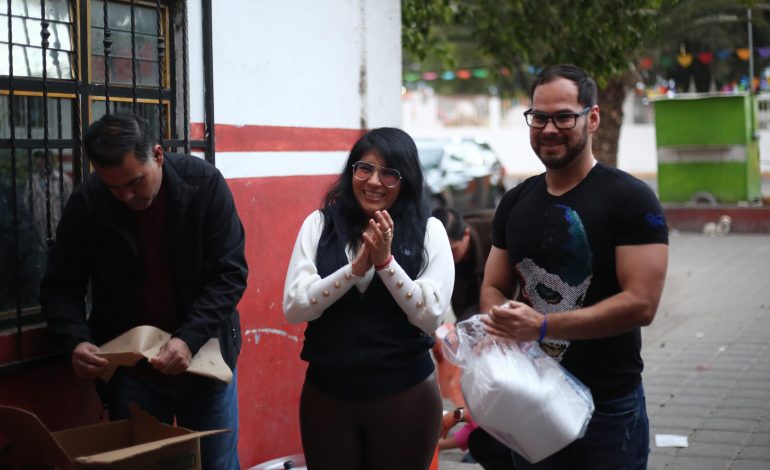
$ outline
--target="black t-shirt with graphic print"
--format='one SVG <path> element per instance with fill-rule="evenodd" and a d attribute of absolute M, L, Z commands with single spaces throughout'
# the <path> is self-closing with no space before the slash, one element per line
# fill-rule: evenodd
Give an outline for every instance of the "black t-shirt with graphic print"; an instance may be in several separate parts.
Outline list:
<path fill-rule="evenodd" d="M 508 192 L 499 203 L 493 222 L 493 245 L 506 250 L 521 288 L 521 299 L 541 313 L 554 314 L 595 304 L 619 292 L 620 288 L 616 275 L 615 250 L 617 246 L 668 242 L 667 226 L 660 203 L 650 188 L 643 182 L 620 170 L 598 163 L 577 186 L 561 196 L 552 196 L 547 192 L 544 174 L 529 178 Z M 627 394 L 641 382 L 642 368 L 640 327 L 629 332 L 608 338 L 569 341 L 547 339 L 540 344 L 543 350 L 560 361 L 563 366 L 591 389 L 595 400 L 606 400 Z"/>

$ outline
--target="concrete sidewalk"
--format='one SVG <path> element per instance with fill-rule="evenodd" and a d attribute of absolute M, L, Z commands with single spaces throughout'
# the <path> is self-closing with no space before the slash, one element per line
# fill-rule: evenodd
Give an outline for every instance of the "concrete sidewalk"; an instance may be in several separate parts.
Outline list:
<path fill-rule="evenodd" d="M 651 454 L 648 469 L 693 469 L 770 470 L 770 236 L 734 234 L 723 237 L 671 233 L 670 258 L 666 286 L 656 319 L 651 326 L 643 329 L 643 357 L 646 363 L 644 378 L 651 429 Z M 460 451 L 442 452 L 439 470 L 479 470 L 480 465 L 459 463 Z M 689 446 L 685 448 L 655 447 L 656 434 L 674 434 L 688 437 Z"/>

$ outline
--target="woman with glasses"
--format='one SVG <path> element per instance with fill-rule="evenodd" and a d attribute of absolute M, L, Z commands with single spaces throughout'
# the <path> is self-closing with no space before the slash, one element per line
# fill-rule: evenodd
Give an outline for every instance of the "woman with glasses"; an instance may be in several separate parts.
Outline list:
<path fill-rule="evenodd" d="M 309 215 L 300 229 L 287 273 L 283 303 L 286 318 L 292 323 L 307 322 L 301 358 L 309 363 L 300 401 L 300 427 L 308 469 L 424 470 L 429 466 L 439 436 L 442 414 L 442 405 L 429 351 L 434 342 L 430 334 L 438 327 L 451 299 L 454 271 L 450 246 L 443 225 L 432 216 L 423 192 L 423 179 L 414 142 L 405 132 L 394 128 L 381 128 L 370 131 L 355 142 L 339 178 L 326 193 L 322 208 Z"/>

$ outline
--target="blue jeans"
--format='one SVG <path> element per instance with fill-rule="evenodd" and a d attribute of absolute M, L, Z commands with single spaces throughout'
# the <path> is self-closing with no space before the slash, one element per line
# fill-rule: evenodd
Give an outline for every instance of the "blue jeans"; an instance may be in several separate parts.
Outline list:
<path fill-rule="evenodd" d="M 109 411 L 111 420 L 127 419 L 130 415 L 128 406 L 131 401 L 166 424 L 173 424 L 175 419 L 178 426 L 197 431 L 228 428 L 231 432 L 201 438 L 201 461 L 203 470 L 240 470 L 240 465 L 237 451 L 238 431 L 237 373 L 233 370 L 233 381 L 229 385 L 215 380 L 187 374 L 177 383 L 164 383 L 141 380 L 119 370 L 109 383 L 102 387 L 102 398 Z"/>
<path fill-rule="evenodd" d="M 540 470 L 572 469 L 609 470 L 646 470 L 649 451 L 649 423 L 646 411 L 646 402 L 643 388 L 641 384 L 632 393 L 619 398 L 595 403 L 596 408 L 584 436 L 553 455 L 535 464 L 530 463 L 514 452 L 515 465 L 517 470 L 535 469 Z"/>

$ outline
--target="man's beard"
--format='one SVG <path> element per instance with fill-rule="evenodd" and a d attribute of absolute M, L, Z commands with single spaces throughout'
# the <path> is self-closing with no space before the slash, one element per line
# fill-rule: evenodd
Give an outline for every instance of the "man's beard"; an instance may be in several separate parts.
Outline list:
<path fill-rule="evenodd" d="M 565 154 L 561 156 L 543 153 L 540 140 L 538 138 L 538 150 L 537 155 L 546 168 L 552 170 L 559 170 L 567 167 L 578 158 L 585 148 L 587 144 L 587 138 L 588 134 L 587 129 L 587 122 L 583 127 L 580 140 L 573 146 L 569 146 L 569 138 L 564 138 L 563 144 L 566 148 Z"/>

